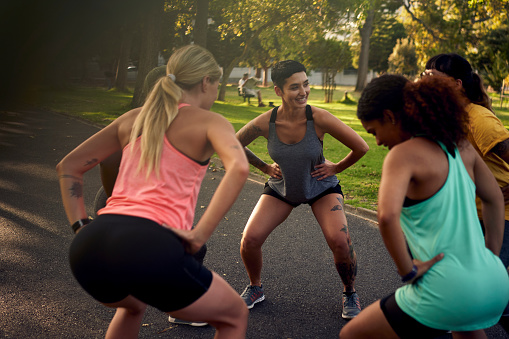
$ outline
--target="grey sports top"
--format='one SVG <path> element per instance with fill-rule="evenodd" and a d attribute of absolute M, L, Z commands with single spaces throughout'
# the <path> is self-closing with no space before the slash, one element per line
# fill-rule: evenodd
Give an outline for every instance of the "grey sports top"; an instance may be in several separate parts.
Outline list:
<path fill-rule="evenodd" d="M 323 143 L 318 137 L 315 130 L 312 114 L 311 106 L 307 105 L 306 109 L 307 125 L 305 136 L 302 140 L 294 144 L 286 144 L 280 141 L 277 135 L 276 130 L 277 107 L 273 108 L 269 124 L 269 133 L 267 146 L 269 154 L 274 161 L 279 165 L 282 173 L 282 179 L 269 178 L 268 182 L 269 186 L 279 194 L 291 202 L 296 203 L 304 203 L 330 188 L 336 186 L 339 182 L 338 178 L 334 175 L 319 181 L 311 176 L 311 172 L 314 171 L 316 165 L 323 163 L 325 159 L 323 155 Z"/>

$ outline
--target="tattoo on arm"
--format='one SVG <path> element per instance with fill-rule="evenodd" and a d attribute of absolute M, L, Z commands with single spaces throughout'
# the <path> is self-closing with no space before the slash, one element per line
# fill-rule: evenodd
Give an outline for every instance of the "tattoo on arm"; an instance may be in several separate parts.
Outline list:
<path fill-rule="evenodd" d="M 79 198 L 83 197 L 83 185 L 79 182 L 74 182 L 70 189 L 69 189 L 71 198 L 72 197 Z"/>
<path fill-rule="evenodd" d="M 262 134 L 262 132 L 261 128 L 255 125 L 251 122 L 249 122 L 246 126 L 239 131 L 238 138 L 240 142 L 244 145 L 248 145 L 250 143 Z"/>
<path fill-rule="evenodd" d="M 509 160 L 509 139 L 507 139 L 503 141 L 494 146 L 491 151 L 499 156 L 505 160 L 507 157 Z"/>
<path fill-rule="evenodd" d="M 246 147 L 244 147 L 247 158 L 249 163 L 257 168 L 261 170 L 263 170 L 267 164 L 253 153 L 253 152 Z"/>
<path fill-rule="evenodd" d="M 98 163 L 98 159 L 94 158 L 93 159 L 86 161 L 84 166 L 90 166 L 94 165 Z"/>

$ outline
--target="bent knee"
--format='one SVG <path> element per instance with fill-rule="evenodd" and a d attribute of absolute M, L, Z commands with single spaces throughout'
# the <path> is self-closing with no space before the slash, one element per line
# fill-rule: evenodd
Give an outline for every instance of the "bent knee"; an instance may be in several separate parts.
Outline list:
<path fill-rule="evenodd" d="M 243 236 L 241 240 L 241 248 L 244 250 L 256 249 L 260 248 L 263 244 L 263 240 L 259 239 L 258 237 L 247 234 L 243 234 Z"/>

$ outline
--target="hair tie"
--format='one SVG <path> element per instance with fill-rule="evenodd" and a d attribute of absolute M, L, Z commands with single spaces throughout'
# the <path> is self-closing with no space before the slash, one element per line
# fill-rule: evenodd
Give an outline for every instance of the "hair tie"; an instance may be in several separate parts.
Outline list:
<path fill-rule="evenodd" d="M 166 75 L 174 82 L 176 81 L 176 79 L 175 75 L 170 73 L 171 74 Z"/>

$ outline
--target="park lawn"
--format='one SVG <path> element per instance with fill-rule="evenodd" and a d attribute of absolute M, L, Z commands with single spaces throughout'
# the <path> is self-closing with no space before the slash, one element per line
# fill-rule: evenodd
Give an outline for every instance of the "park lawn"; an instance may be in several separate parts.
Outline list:
<path fill-rule="evenodd" d="M 360 94 L 353 92 L 353 88 L 347 87 L 338 87 L 334 94 L 334 102 L 325 104 L 323 100 L 324 94 L 320 88 L 312 88 L 308 104 L 326 109 L 356 131 L 368 144 L 370 148 L 369 152 L 354 165 L 338 175 L 345 197 L 345 202 L 355 207 L 360 207 L 372 210 L 377 210 L 377 197 L 383 160 L 389 149 L 377 145 L 374 137 L 366 133 L 356 116 L 356 105 L 340 103 L 345 91 L 349 91 L 350 97 L 357 101 Z M 69 87 L 63 90 L 43 92 L 37 105 L 41 108 L 67 114 L 88 120 L 104 126 L 128 110 L 132 97 L 132 92 L 121 92 L 92 87 Z M 229 120 L 237 131 L 253 118 L 262 113 L 267 111 L 268 107 L 258 108 L 256 98 L 252 98 L 250 104 L 237 94 L 237 86 L 227 86 L 226 102 L 215 101 L 211 111 L 219 113 Z M 349 150 L 327 134 L 324 140 L 324 155 L 329 161 L 337 162 L 348 154 Z M 264 161 L 271 162 L 266 146 L 266 139 L 260 137 L 249 145 L 250 149 Z M 504 107 L 500 109 L 500 102 L 493 95 L 493 105 L 497 115 L 509 129 L 509 112 L 508 103 L 504 103 Z M 281 100 L 271 88 L 261 88 L 263 101 L 267 105 L 271 100 L 276 106 L 281 104 Z M 263 173 L 251 166 L 252 171 L 266 177 Z"/>

